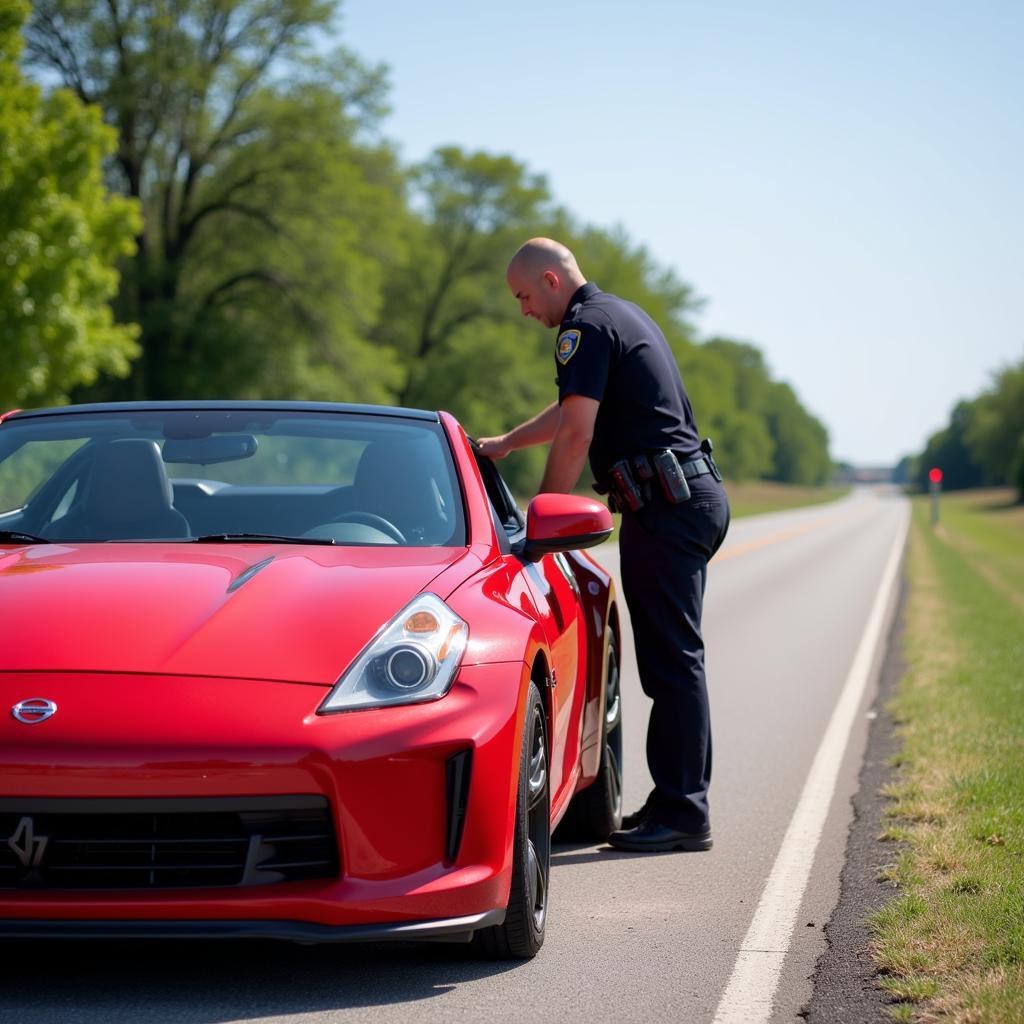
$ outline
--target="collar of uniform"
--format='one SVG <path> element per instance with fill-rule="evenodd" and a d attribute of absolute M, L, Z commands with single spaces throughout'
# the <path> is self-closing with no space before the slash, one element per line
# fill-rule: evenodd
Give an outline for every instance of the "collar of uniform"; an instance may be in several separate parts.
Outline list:
<path fill-rule="evenodd" d="M 575 291 L 567 306 L 565 314 L 562 319 L 563 324 L 566 320 L 571 319 L 575 308 L 587 299 L 600 292 L 600 289 L 596 283 L 592 282 L 586 282 Z"/>

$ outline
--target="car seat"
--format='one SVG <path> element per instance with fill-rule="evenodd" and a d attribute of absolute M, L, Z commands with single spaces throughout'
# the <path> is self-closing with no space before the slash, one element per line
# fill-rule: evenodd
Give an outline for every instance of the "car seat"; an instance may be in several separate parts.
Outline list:
<path fill-rule="evenodd" d="M 172 490 L 157 443 L 148 439 L 120 439 L 105 442 L 96 449 L 82 498 L 67 515 L 49 525 L 44 531 L 48 539 L 84 540 L 185 538 L 191 535 L 187 519 L 172 506 Z"/>
<path fill-rule="evenodd" d="M 405 536 L 409 543 L 444 543 L 449 537 L 453 528 L 432 473 L 440 459 L 421 444 L 379 441 L 369 443 L 360 457 L 353 480 L 352 501 L 354 509 L 378 515 L 394 524 Z"/>

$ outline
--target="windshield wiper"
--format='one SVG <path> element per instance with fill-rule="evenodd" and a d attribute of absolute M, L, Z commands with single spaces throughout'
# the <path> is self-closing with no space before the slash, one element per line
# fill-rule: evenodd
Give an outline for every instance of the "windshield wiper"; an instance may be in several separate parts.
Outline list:
<path fill-rule="evenodd" d="M 31 534 L 23 531 L 11 530 L 0 530 L 0 543 L 33 543 L 46 544 L 53 543 L 50 539 Z"/>
<path fill-rule="evenodd" d="M 222 533 L 204 535 L 194 538 L 193 543 L 242 543 L 246 542 L 267 543 L 280 543 L 326 545 L 335 545 L 336 541 L 332 538 L 310 537 L 298 537 L 281 535 L 257 533 Z"/>

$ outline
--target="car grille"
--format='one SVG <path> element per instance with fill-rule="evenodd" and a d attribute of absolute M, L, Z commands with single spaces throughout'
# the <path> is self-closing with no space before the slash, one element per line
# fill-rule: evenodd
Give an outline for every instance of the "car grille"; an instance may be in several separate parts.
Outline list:
<path fill-rule="evenodd" d="M 0 889 L 150 889 L 194 887 L 249 886 L 333 877 L 339 873 L 337 848 L 329 805 L 324 797 L 306 795 L 265 798 L 135 799 L 0 799 Z"/>

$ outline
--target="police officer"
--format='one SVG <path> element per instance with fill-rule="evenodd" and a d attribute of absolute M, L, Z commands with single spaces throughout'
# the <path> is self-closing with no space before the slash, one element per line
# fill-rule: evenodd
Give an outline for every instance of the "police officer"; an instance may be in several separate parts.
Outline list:
<path fill-rule="evenodd" d="M 496 459 L 522 447 L 551 442 L 540 492 L 570 492 L 577 483 L 588 453 L 595 480 L 621 506 L 620 552 L 622 585 L 631 616 L 641 684 L 653 702 L 647 735 L 647 756 L 654 787 L 640 811 L 623 818 L 623 828 L 609 836 L 611 846 L 630 851 L 707 850 L 712 844 L 707 796 L 711 770 L 711 736 L 700 621 L 708 561 L 723 541 L 729 522 L 729 505 L 707 442 L 702 445 L 676 362 L 660 329 L 639 306 L 602 291 L 583 276 L 570 250 L 554 240 L 535 237 L 519 248 L 508 266 L 507 281 L 524 314 L 558 330 L 555 351 L 559 400 L 506 434 L 480 440 L 482 453 Z"/>

